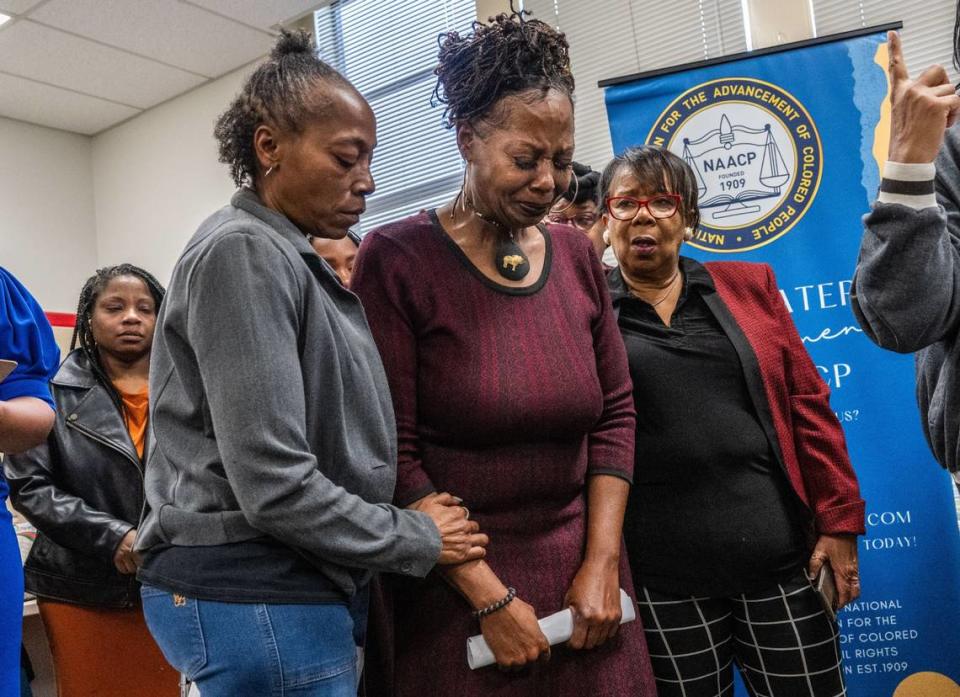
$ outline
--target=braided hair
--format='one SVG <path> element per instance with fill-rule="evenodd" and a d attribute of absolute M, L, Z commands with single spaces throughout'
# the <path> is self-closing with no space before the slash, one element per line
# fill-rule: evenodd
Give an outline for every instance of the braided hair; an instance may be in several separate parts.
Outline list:
<path fill-rule="evenodd" d="M 318 57 L 310 36 L 305 32 L 283 30 L 269 57 L 249 76 L 240 92 L 228 108 L 217 118 L 214 135 L 219 145 L 219 161 L 228 165 L 234 183 L 239 187 L 245 184 L 252 185 L 259 168 L 254 146 L 254 133 L 260 125 L 267 124 L 294 133 L 301 133 L 307 120 L 322 113 L 332 101 L 328 95 L 317 94 L 315 87 L 320 81 L 352 89 L 352 85 L 337 71 Z"/>
<path fill-rule="evenodd" d="M 448 128 L 463 123 L 487 119 L 500 100 L 506 96 L 535 91 L 537 99 L 553 88 L 572 98 L 574 82 L 570 67 L 569 48 L 565 35 L 542 21 L 525 19 L 529 11 L 514 11 L 511 1 L 511 13 L 502 13 L 490 18 L 488 23 L 473 22 L 471 34 L 463 36 L 454 31 L 439 36 L 438 65 L 434 71 L 438 79 L 433 95 L 434 103 L 445 103 L 444 124 Z"/>
<path fill-rule="evenodd" d="M 111 280 L 123 276 L 133 276 L 144 282 L 155 302 L 155 310 L 159 311 L 165 292 L 164 288 L 152 274 L 138 267 L 127 263 L 98 269 L 85 283 L 81 291 L 77 309 L 74 330 L 70 344 L 71 352 L 78 346 L 87 359 L 96 380 L 106 391 L 122 414 L 125 414 L 122 399 L 106 372 L 100 359 L 99 350 L 92 331 L 92 319 L 93 311 L 100 293 L 105 289 Z"/>

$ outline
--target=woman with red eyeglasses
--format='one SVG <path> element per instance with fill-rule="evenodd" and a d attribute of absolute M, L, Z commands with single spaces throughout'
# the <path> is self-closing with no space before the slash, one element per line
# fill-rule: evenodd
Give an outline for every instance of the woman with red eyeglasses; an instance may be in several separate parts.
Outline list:
<path fill-rule="evenodd" d="M 609 164 L 602 175 L 603 215 L 619 265 L 609 274 L 608 283 L 629 360 L 637 416 L 634 478 L 624 523 L 625 541 L 660 697 L 709 697 L 732 694 L 732 665 L 736 663 L 751 694 L 773 697 L 839 697 L 845 693 L 833 612 L 859 595 L 856 537 L 864 532 L 864 504 L 847 454 L 842 430 L 830 407 L 828 389 L 805 350 L 768 265 L 737 262 L 699 263 L 679 253 L 698 225 L 697 184 L 690 166 L 669 151 L 643 146 L 629 150 Z M 809 578 L 825 583 L 819 594 Z M 837 595 L 830 592 L 831 571 Z"/>

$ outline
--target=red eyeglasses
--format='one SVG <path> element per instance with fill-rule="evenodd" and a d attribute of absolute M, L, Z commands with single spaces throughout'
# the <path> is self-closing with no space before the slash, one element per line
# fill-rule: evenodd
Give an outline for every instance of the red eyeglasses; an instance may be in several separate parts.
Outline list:
<path fill-rule="evenodd" d="M 675 215 L 681 203 L 681 197 L 677 194 L 658 194 L 645 200 L 627 196 L 607 197 L 605 203 L 609 214 L 617 220 L 631 220 L 637 215 L 641 208 L 645 207 L 652 217 L 659 219 L 669 218 Z"/>

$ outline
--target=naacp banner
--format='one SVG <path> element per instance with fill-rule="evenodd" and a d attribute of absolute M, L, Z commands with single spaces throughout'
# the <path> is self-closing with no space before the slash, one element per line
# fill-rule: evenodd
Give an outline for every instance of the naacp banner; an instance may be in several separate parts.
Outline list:
<path fill-rule="evenodd" d="M 960 694 L 960 536 L 950 478 L 933 460 L 922 434 L 915 398 L 912 358 L 878 349 L 864 336 L 850 310 L 850 288 L 862 232 L 862 220 L 876 194 L 889 136 L 886 27 L 875 28 L 653 73 L 602 81 L 615 153 L 644 142 L 668 148 L 692 166 L 698 185 L 702 222 L 682 252 L 700 260 L 735 260 L 768 263 L 773 267 L 786 304 L 819 371 L 831 388 L 833 409 L 842 424 L 867 506 L 867 534 L 859 544 L 863 596 L 839 613 L 839 639 L 849 694 L 853 697 Z"/>

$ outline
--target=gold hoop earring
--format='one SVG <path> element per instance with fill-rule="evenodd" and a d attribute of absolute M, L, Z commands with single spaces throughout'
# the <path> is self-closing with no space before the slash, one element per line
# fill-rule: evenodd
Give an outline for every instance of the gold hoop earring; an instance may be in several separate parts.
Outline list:
<path fill-rule="evenodd" d="M 451 221 L 453 220 L 458 206 L 466 214 L 466 199 L 467 177 L 467 168 L 465 163 L 463 174 L 463 177 L 460 190 L 458 193 L 450 212 Z"/>
<path fill-rule="evenodd" d="M 558 214 L 564 213 L 574 205 L 575 205 L 575 201 L 579 193 L 579 178 L 574 174 L 572 174 L 575 184 L 575 190 L 573 196 L 568 200 L 570 201 L 567 206 L 557 211 L 552 210 L 557 201 L 558 201 L 566 197 L 566 191 L 556 197 L 551 205 L 551 210 L 550 212 Z"/>

